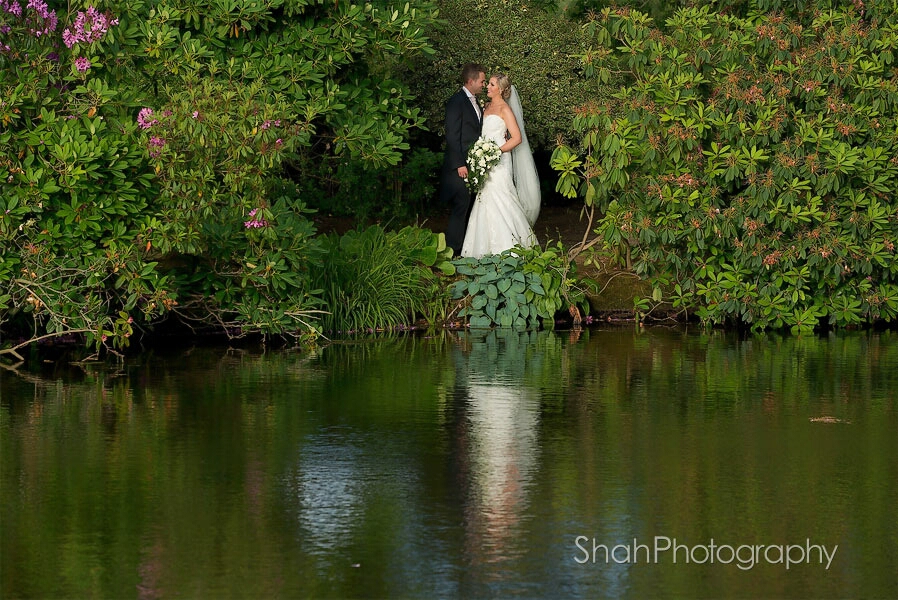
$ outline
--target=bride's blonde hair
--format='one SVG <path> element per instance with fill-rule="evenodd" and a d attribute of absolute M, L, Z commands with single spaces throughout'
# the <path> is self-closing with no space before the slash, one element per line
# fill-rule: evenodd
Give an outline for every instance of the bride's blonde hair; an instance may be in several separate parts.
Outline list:
<path fill-rule="evenodd" d="M 493 74 L 497 81 L 497 85 L 500 91 L 502 98 L 506 100 L 510 97 L 511 91 L 511 84 L 508 76 L 500 72 L 498 72 Z"/>

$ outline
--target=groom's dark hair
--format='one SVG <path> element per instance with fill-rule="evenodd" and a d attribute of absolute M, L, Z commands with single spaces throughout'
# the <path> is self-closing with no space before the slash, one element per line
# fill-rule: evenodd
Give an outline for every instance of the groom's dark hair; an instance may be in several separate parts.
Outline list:
<path fill-rule="evenodd" d="M 468 63 L 463 66 L 461 74 L 461 84 L 464 85 L 471 79 L 476 79 L 481 72 L 485 73 L 486 69 L 482 65 L 475 63 Z"/>

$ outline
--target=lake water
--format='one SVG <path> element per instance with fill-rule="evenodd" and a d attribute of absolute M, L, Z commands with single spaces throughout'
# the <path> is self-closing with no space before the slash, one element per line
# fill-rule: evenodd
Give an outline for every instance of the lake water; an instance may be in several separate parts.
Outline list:
<path fill-rule="evenodd" d="M 146 353 L 113 365 L 0 373 L 0 501 L 0 596 L 7 598 L 584 597 L 894 597 L 898 590 L 898 339 L 894 332 L 785 337 L 627 328 L 566 333 L 445 333 L 336 343 L 313 352 L 202 348 Z"/>

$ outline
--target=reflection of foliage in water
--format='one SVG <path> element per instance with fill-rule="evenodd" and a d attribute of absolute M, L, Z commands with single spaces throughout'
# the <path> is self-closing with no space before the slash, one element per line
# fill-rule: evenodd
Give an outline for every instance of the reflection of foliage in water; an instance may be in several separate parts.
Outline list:
<path fill-rule="evenodd" d="M 4 588 L 22 596 L 121 596 L 160 581 L 162 597 L 207 581 L 254 596 L 293 596 L 281 582 L 302 582 L 304 595 L 359 594 L 337 565 L 324 567 L 307 556 L 297 530 L 329 513 L 306 508 L 332 487 L 308 487 L 309 475 L 328 474 L 328 461 L 337 456 L 344 477 L 361 477 L 348 489 L 364 491 L 352 512 L 348 555 L 364 543 L 398 562 L 411 535 L 456 499 L 447 453 L 466 449 L 454 436 L 466 423 L 443 424 L 460 375 L 522 385 L 540 396 L 531 482 L 525 505 L 541 517 L 519 529 L 530 537 L 516 541 L 533 550 L 569 531 L 572 518 L 590 533 L 695 533 L 697 515 L 718 527 L 753 535 L 760 523 L 769 543 L 788 541 L 813 527 L 883 540 L 884 499 L 894 498 L 895 462 L 885 449 L 892 448 L 898 379 L 898 340 L 893 333 L 841 333 L 825 337 L 694 335 L 678 330 L 593 329 L 576 336 L 546 332 L 443 333 L 435 338 L 412 335 L 329 345 L 314 353 L 201 350 L 165 357 L 148 355 L 114 373 L 91 368 L 76 378 L 3 375 L 0 414 L 0 506 L 4 507 L 1 553 Z M 410 593 L 400 577 L 372 582 L 371 595 L 393 597 Z M 689 572 L 656 572 L 668 590 L 685 590 Z M 713 571 L 714 583 L 738 585 L 736 569 Z M 826 415 L 849 421 L 852 425 L 815 424 L 807 418 Z M 570 562 L 571 547 L 551 547 L 549 557 Z M 447 534 L 438 553 L 442 556 L 458 550 Z M 284 479 L 301 483 L 304 495 L 290 495 Z M 658 521 L 671 526 L 671 531 L 643 530 Z M 659 595 L 656 588 L 636 588 L 635 596 Z M 799 483 L 824 499 L 812 504 Z M 862 491 L 846 489 L 847 482 L 862 481 Z M 811 595 L 833 595 L 818 586 Z"/>
<path fill-rule="evenodd" d="M 612 401 L 627 397 L 632 402 L 686 402 L 702 399 L 703 409 L 730 407 L 736 402 L 745 407 L 754 406 L 761 398 L 751 397 L 750 392 L 762 390 L 779 403 L 796 404 L 810 400 L 854 398 L 878 402 L 895 396 L 898 349 L 891 331 L 878 334 L 856 333 L 832 334 L 828 336 L 783 336 L 772 334 L 754 335 L 741 339 L 733 334 L 713 331 L 710 335 L 693 335 L 678 330 L 626 336 L 611 332 L 593 332 L 592 355 L 581 359 L 576 368 L 582 372 L 582 377 L 574 375 L 592 395 Z"/>
<path fill-rule="evenodd" d="M 509 329 L 494 329 L 492 330 L 472 330 L 461 335 L 458 349 L 466 358 L 464 366 L 472 377 L 484 381 L 492 381 L 504 383 L 516 383 L 530 387 L 541 388 L 557 384 L 566 347 L 561 337 L 550 331 L 516 331 Z M 588 339 L 587 332 L 584 339 Z"/>

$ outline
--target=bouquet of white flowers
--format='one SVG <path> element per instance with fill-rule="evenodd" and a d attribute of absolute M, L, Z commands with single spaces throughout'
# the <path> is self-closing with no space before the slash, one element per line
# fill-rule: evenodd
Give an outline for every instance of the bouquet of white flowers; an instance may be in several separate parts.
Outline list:
<path fill-rule="evenodd" d="M 470 148 L 467 155 L 468 175 L 466 182 L 471 191 L 476 194 L 482 187 L 490 170 L 498 164 L 502 153 L 499 146 L 492 140 L 481 136 Z"/>

